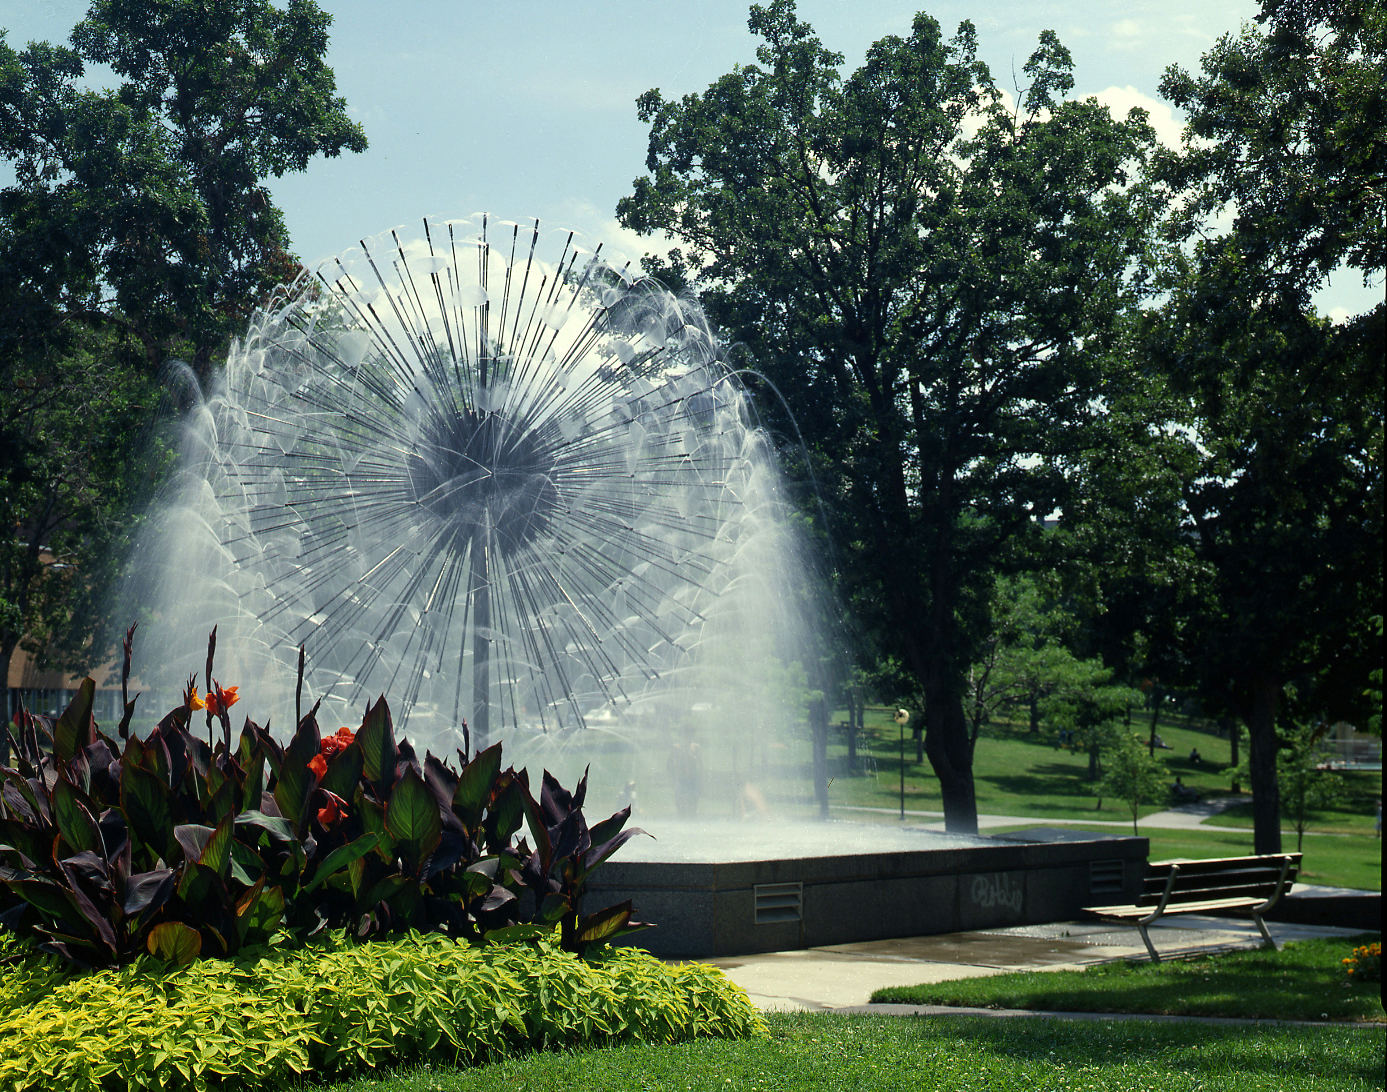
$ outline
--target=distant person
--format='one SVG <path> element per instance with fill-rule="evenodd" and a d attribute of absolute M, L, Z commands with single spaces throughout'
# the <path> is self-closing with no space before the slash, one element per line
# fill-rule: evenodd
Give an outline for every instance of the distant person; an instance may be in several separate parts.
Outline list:
<path fill-rule="evenodd" d="M 1198 796 L 1196 791 L 1184 785 L 1181 777 L 1177 775 L 1172 788 L 1172 792 L 1177 799 L 1188 799 Z"/>
<path fill-rule="evenodd" d="M 1201 757 L 1196 746 L 1191 752 L 1189 759 L 1190 763 L 1195 766 L 1199 766 L 1201 763 Z"/>
<path fill-rule="evenodd" d="M 681 818 L 696 818 L 702 779 L 702 761 L 700 747 L 696 742 L 683 743 L 677 740 L 672 747 L 667 763 L 667 770 L 673 778 L 676 810 Z"/>
<path fill-rule="evenodd" d="M 1172 749 L 1170 745 L 1164 741 L 1164 740 L 1158 733 L 1154 738 L 1154 746 L 1158 749 Z"/>

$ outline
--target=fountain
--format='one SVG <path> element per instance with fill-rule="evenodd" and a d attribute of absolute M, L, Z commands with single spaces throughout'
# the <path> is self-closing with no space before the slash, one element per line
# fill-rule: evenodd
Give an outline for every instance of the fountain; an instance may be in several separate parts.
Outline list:
<path fill-rule="evenodd" d="M 299 646 L 306 648 L 305 703 L 322 702 L 322 723 L 356 724 L 365 701 L 383 693 L 420 754 L 505 742 L 509 760 L 547 766 L 569 780 L 591 761 L 594 797 L 638 803 L 642 823 L 663 833 L 653 860 L 607 864 L 598 897 L 634 895 L 665 928 L 652 944 L 689 955 L 778 945 L 793 911 L 801 942 L 811 899 L 793 863 L 820 860 L 810 872 L 899 903 L 948 883 L 957 908 L 960 870 L 975 872 L 979 853 L 1010 862 L 1022 848 L 900 831 L 853 847 L 853 824 L 821 825 L 790 861 L 790 828 L 768 822 L 803 815 L 810 795 L 807 733 L 797 715 L 825 657 L 808 561 L 782 497 L 773 454 L 698 307 L 560 234 L 483 217 L 470 221 L 425 220 L 418 234 L 389 230 L 302 277 L 261 314 L 229 357 L 223 384 L 193 414 L 182 471 L 141 541 L 130 595 L 150 619 L 141 656 L 146 686 L 173 692 L 201 665 L 200 636 L 218 626 L 218 673 L 265 710 L 293 708 Z M 741 869 L 720 912 L 711 871 L 705 922 L 730 914 L 742 925 L 697 939 L 676 894 L 696 869 Z M 1021 915 L 1025 898 L 1007 878 L 973 901 Z M 898 892 L 874 864 L 885 848 L 910 861 Z M 930 931 L 910 916 L 869 929 Z"/>

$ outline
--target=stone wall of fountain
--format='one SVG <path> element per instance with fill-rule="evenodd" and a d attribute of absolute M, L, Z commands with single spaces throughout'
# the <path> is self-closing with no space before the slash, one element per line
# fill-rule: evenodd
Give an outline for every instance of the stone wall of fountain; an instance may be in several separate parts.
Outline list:
<path fill-rule="evenodd" d="M 704 814 L 786 809 L 808 794 L 802 694 L 820 654 L 801 544 L 791 529 L 772 456 L 697 307 L 575 245 L 573 235 L 482 220 L 425 221 L 420 232 L 386 231 L 304 277 L 258 318 L 188 428 L 184 470 L 143 535 L 128 597 L 144 619 L 138 661 L 143 681 L 172 695 L 203 663 L 207 631 L 218 625 L 218 678 L 239 685 L 249 713 L 289 727 L 300 643 L 309 663 L 303 703 L 323 702 L 322 723 L 355 725 L 367 700 L 383 693 L 415 746 L 446 755 L 462 745 L 465 720 L 473 747 L 504 739 L 511 759 L 574 773 L 591 759 L 597 795 L 638 797 L 645 813 L 699 808 Z"/>

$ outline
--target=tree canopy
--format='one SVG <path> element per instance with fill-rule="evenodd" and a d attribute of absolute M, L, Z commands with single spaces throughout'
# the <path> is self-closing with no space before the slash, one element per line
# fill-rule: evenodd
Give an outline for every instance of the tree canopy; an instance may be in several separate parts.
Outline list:
<path fill-rule="evenodd" d="M 94 637 L 102 620 L 101 595 L 116 567 L 118 546 L 162 458 L 137 459 L 168 393 L 159 370 L 174 356 L 188 361 L 203 382 L 269 288 L 297 274 L 286 227 L 262 180 L 304 168 L 312 157 L 365 149 L 365 135 L 349 118 L 324 59 L 330 17 L 309 0 L 231 0 L 95 1 L 67 44 L 31 43 L 17 50 L 0 36 L 0 156 L 14 168 L 15 180 L 0 193 L 0 519 L 12 531 L 0 551 L 0 698 L 18 641 L 45 659 L 93 666 L 106 650 Z M 120 81 L 113 89 L 93 90 L 82 82 L 87 63 L 107 64 Z"/>
<path fill-rule="evenodd" d="M 875 42 L 859 70 L 840 76 L 841 56 L 824 48 L 788 0 L 751 8 L 750 28 L 763 39 L 755 64 L 737 68 L 700 93 L 671 102 L 652 90 L 638 100 L 640 118 L 650 126 L 647 171 L 617 208 L 625 227 L 673 235 L 681 247 L 653 271 L 698 285 L 713 315 L 780 391 L 806 437 L 844 546 L 843 586 L 888 652 L 916 678 L 925 697 L 925 748 L 940 780 L 948 829 L 976 830 L 971 737 L 963 706 L 968 670 L 987 628 L 986 605 L 995 573 L 1025 563 L 1017 543 L 1040 541 L 1040 521 L 1065 502 L 1076 453 L 1107 441 L 1101 404 L 1117 317 L 1129 305 L 1152 214 L 1139 174 L 1154 137 L 1140 110 L 1119 121 L 1095 100 L 1072 101 L 1071 56 L 1048 31 L 1022 69 L 1030 84 L 1013 109 L 976 55 L 976 31 L 967 22 L 947 41 L 934 19 L 919 14 L 909 35 Z"/>

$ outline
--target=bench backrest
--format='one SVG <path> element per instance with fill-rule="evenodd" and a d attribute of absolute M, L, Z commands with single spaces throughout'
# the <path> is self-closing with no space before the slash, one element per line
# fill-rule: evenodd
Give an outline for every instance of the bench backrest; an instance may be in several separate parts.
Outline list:
<path fill-rule="evenodd" d="M 1230 898 L 1271 898 L 1281 877 L 1283 859 L 1289 857 L 1291 861 L 1286 877 L 1287 888 L 1294 881 L 1301 862 L 1301 853 L 1172 862 L 1152 862 L 1148 868 L 1137 906 L 1154 906 L 1159 903 L 1168 881 L 1172 865 L 1178 864 L 1179 870 L 1167 905 Z"/>

